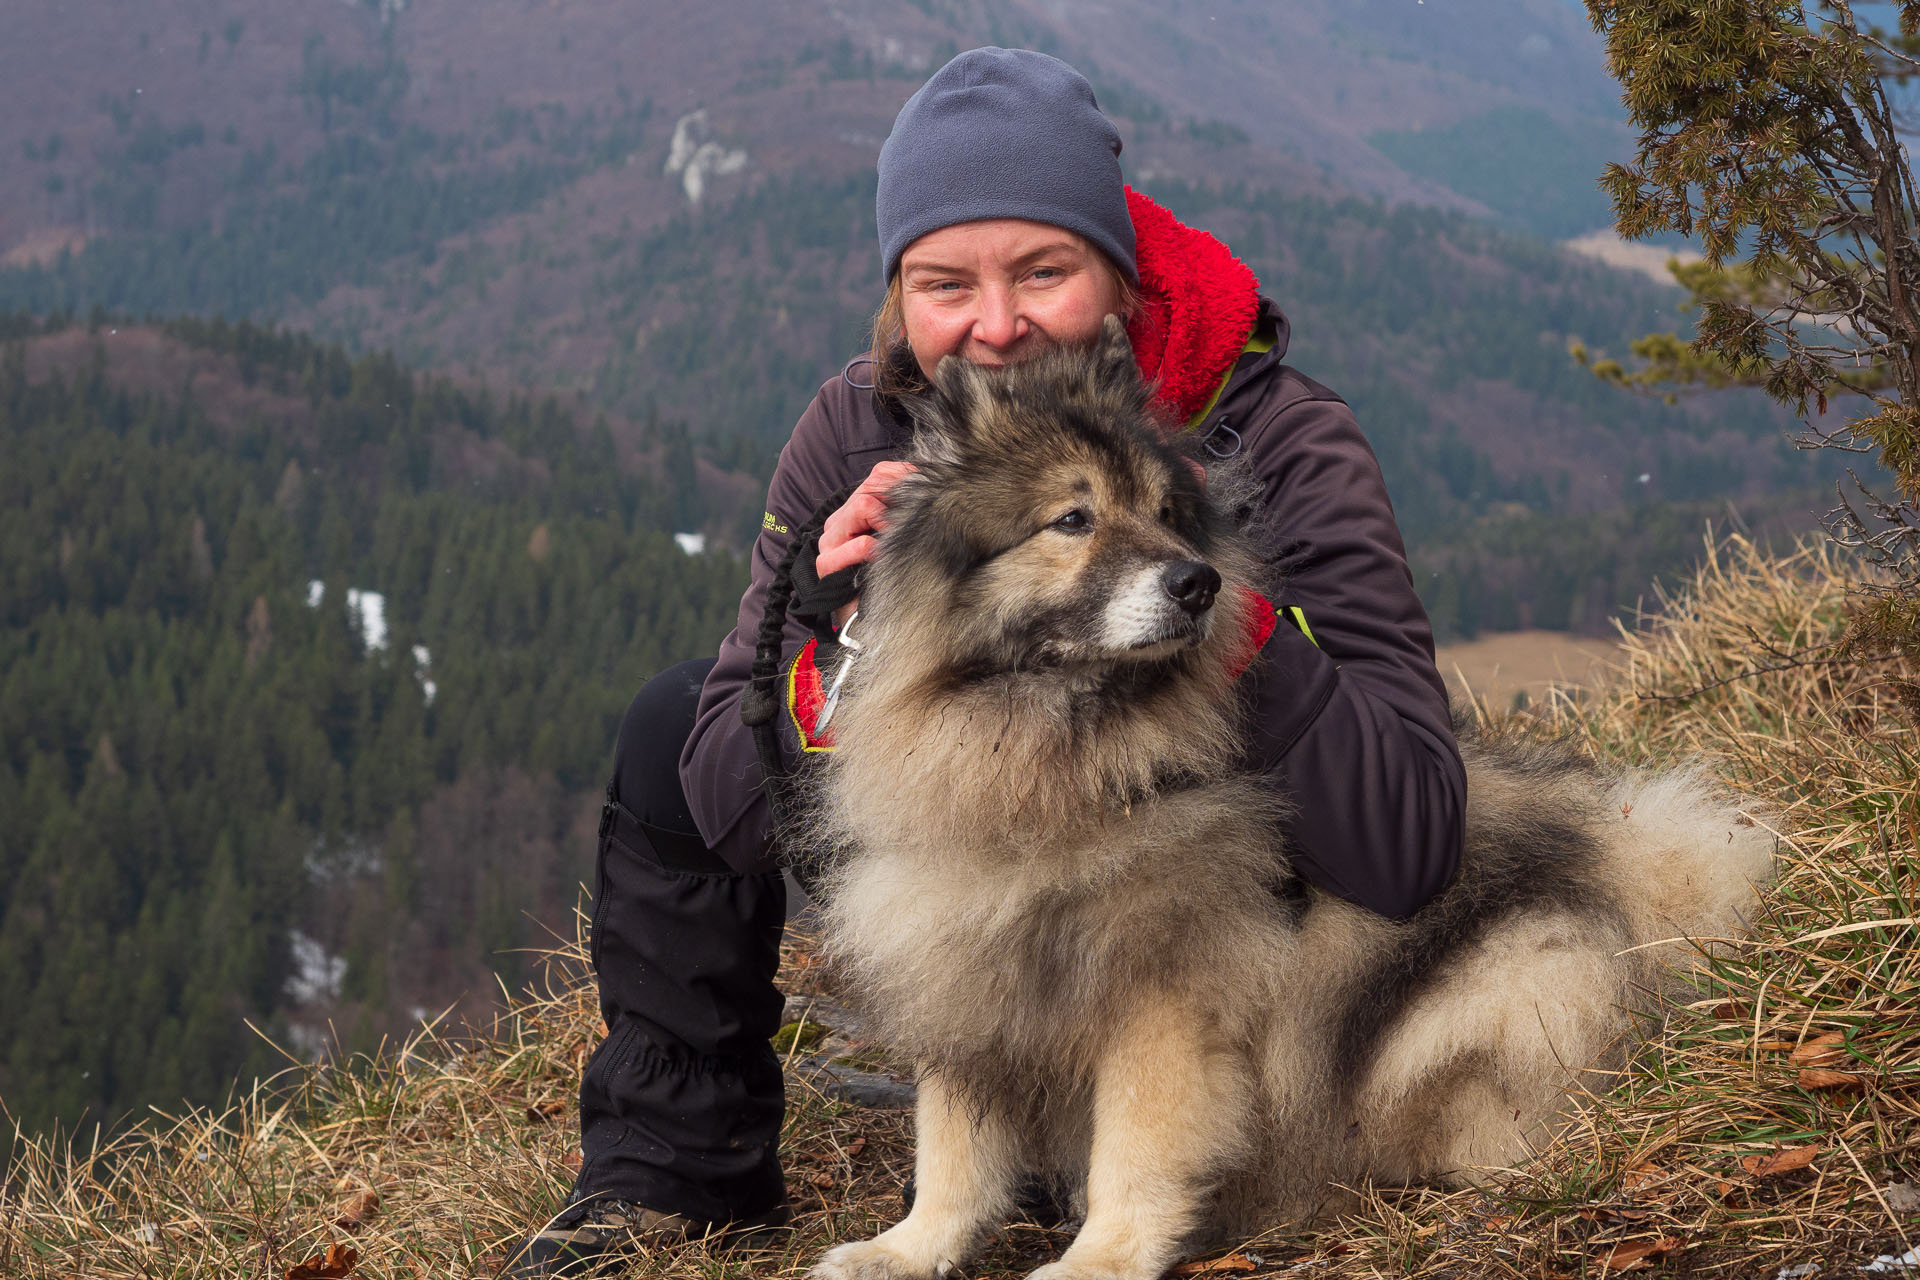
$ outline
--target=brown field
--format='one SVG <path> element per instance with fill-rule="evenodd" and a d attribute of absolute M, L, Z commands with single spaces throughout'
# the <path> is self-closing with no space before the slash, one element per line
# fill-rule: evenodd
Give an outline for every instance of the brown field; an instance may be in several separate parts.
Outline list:
<path fill-rule="evenodd" d="M 1484 634 L 1475 640 L 1437 646 L 1437 666 L 1455 697 L 1467 694 L 1495 709 L 1509 709 L 1523 692 L 1530 704 L 1544 701 L 1549 686 L 1576 687 L 1592 692 L 1611 682 L 1622 659 L 1620 644 L 1615 640 L 1542 630 Z"/>

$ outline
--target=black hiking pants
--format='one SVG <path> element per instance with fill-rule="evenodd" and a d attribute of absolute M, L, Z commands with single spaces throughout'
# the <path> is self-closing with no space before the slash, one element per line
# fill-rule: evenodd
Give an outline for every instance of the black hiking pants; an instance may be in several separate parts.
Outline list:
<path fill-rule="evenodd" d="M 692 822 L 678 775 L 678 756 L 693 726 L 699 690 L 713 659 L 682 663 L 654 677 L 635 697 L 622 724 L 599 842 L 590 951 L 609 1034 L 584 1068 L 581 1090 L 582 1164 L 574 1197 L 616 1197 L 711 1224 L 760 1216 L 786 1197 L 777 1148 L 784 1107 L 782 1069 L 768 1038 L 778 1029 L 783 1000 L 774 985 L 787 893 L 780 872 L 741 876 L 705 847 Z"/>

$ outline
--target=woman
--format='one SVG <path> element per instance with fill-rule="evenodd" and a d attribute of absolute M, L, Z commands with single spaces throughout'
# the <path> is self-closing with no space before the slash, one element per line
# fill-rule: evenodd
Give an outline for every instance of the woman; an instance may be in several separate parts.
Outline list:
<path fill-rule="evenodd" d="M 1409 915 L 1449 881 L 1459 854 L 1465 782 L 1430 641 L 1377 465 L 1345 403 L 1283 363 L 1288 323 L 1228 249 L 1122 184 L 1118 136 L 1079 73 L 1042 53 L 988 48 L 959 55 L 906 103 L 880 156 L 877 210 L 887 294 L 875 324 L 874 352 L 825 385 L 799 422 L 776 467 L 738 625 L 714 661 L 683 664 L 654 679 L 635 700 L 621 731 L 597 874 L 592 952 L 610 1035 L 586 1067 L 582 1087 L 583 1167 L 568 1206 L 522 1251 L 530 1274 L 552 1274 L 634 1239 L 768 1230 L 787 1218 L 776 1144 L 783 1110 L 780 1067 L 768 1044 L 783 1003 L 772 982 L 786 906 L 755 749 L 738 711 L 767 590 L 790 539 L 825 497 L 858 480 L 860 489 L 826 521 L 817 564 L 822 576 L 874 556 L 910 429 L 902 406 L 946 355 L 989 366 L 1020 361 L 1048 346 L 1092 341 L 1107 313 L 1125 315 L 1139 364 L 1165 406 L 1219 456 L 1243 454 L 1262 481 L 1273 522 L 1297 548 L 1276 628 L 1251 674 L 1254 730 L 1246 765 L 1294 801 L 1286 838 L 1296 868 L 1323 887 L 1393 918 Z M 789 761 L 815 748 L 797 714 L 778 716 Z M 808 633 L 789 622 L 789 662 Z"/>

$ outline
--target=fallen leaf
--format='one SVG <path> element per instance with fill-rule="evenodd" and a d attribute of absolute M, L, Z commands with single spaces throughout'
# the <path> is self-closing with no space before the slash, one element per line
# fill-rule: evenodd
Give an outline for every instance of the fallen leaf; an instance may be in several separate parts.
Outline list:
<path fill-rule="evenodd" d="M 1799 1071 L 1798 1082 L 1801 1087 L 1809 1090 L 1826 1089 L 1856 1089 L 1865 1087 L 1865 1079 L 1859 1074 L 1816 1068 L 1810 1068 Z"/>
<path fill-rule="evenodd" d="M 1217 1259 L 1191 1261 L 1173 1268 L 1173 1274 L 1188 1276 L 1212 1274 L 1222 1272 L 1254 1271 L 1255 1263 L 1243 1253 L 1235 1253 Z"/>
<path fill-rule="evenodd" d="M 1896 1183 L 1885 1187 L 1882 1192 L 1888 1208 L 1895 1214 L 1908 1214 L 1920 1212 L 1920 1185 L 1909 1183 Z"/>
<path fill-rule="evenodd" d="M 557 1099 L 529 1106 L 526 1111 L 526 1117 L 529 1123 L 540 1124 L 551 1123 L 565 1113 L 566 1101 Z"/>
<path fill-rule="evenodd" d="M 1743 1156 L 1740 1162 L 1742 1169 L 1756 1178 L 1766 1178 L 1806 1169 L 1823 1149 L 1817 1144 Z"/>
<path fill-rule="evenodd" d="M 1797 1046 L 1789 1055 L 1790 1065 L 1804 1067 L 1828 1066 L 1849 1059 L 1851 1055 L 1844 1048 L 1845 1032 L 1829 1032 Z"/>
<path fill-rule="evenodd" d="M 577 1174 L 583 1165 L 583 1153 L 577 1149 L 567 1153 L 562 1159 L 561 1164 L 568 1170 Z"/>
<path fill-rule="evenodd" d="M 1728 1001 L 1717 1004 L 1711 1012 L 1717 1020 L 1736 1022 L 1744 1022 L 1749 1020 L 1751 1016 L 1751 1011 L 1738 1002 Z"/>
<path fill-rule="evenodd" d="M 855 1138 L 847 1144 L 845 1151 L 849 1159 L 857 1159 L 865 1149 L 868 1141 L 865 1136 Z"/>
<path fill-rule="evenodd" d="M 357 1266 L 358 1257 L 357 1250 L 337 1242 L 331 1242 L 323 1254 L 317 1254 L 285 1270 L 285 1280 L 339 1280 L 352 1274 Z"/>
<path fill-rule="evenodd" d="M 1664 1236 L 1654 1241 L 1630 1241 L 1615 1246 L 1601 1262 L 1603 1271 L 1625 1271 L 1651 1265 L 1652 1260 L 1685 1248 L 1685 1240 L 1676 1236 Z"/>
<path fill-rule="evenodd" d="M 1667 1175 L 1658 1167 L 1645 1163 L 1637 1163 L 1624 1171 L 1622 1179 L 1623 1188 L 1630 1191 L 1635 1191 L 1664 1180 Z"/>
<path fill-rule="evenodd" d="M 820 1190 L 828 1190 L 835 1187 L 836 1183 L 831 1174 L 824 1171 L 816 1174 L 810 1179 L 811 1185 Z"/>
<path fill-rule="evenodd" d="M 356 1230 L 377 1213 L 381 1202 L 381 1196 L 376 1192 L 370 1189 L 362 1191 L 343 1204 L 334 1223 L 334 1227 L 351 1232 Z"/>

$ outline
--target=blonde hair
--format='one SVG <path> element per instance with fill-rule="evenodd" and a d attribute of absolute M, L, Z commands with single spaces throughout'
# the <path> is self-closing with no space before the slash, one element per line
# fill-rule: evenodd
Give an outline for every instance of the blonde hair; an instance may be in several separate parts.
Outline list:
<path fill-rule="evenodd" d="M 925 383 L 918 364 L 907 345 L 904 332 L 903 275 L 897 269 L 889 282 L 883 299 L 872 320 L 868 353 L 872 361 L 872 381 L 877 394 L 896 398 L 925 390 Z M 1140 291 L 1107 255 L 1090 244 L 1102 268 L 1109 274 L 1118 295 L 1119 314 L 1128 318 L 1136 313 L 1141 302 Z"/>

